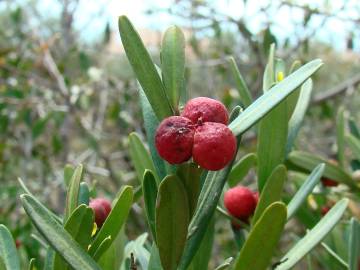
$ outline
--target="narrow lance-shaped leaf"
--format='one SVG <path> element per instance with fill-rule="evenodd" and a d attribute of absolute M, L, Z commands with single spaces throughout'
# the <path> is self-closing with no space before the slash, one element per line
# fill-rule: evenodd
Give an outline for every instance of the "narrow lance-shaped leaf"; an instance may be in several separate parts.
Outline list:
<path fill-rule="evenodd" d="M 176 175 L 169 175 L 160 183 L 157 201 L 156 216 L 156 234 L 157 244 L 162 265 L 165 270 L 176 270 L 183 251 L 187 232 L 187 227 L 189 220 L 189 213 L 188 200 L 183 185 Z"/>
<path fill-rule="evenodd" d="M 79 165 L 75 170 L 73 174 L 69 183 L 67 191 L 66 204 L 64 218 L 64 223 L 66 222 L 78 205 L 78 200 L 80 185 L 81 180 L 82 182 L 83 170 L 83 166 Z"/>
<path fill-rule="evenodd" d="M 138 134 L 134 132 L 132 132 L 129 136 L 129 145 L 130 155 L 137 174 L 137 176 L 140 182 L 141 183 L 144 173 L 146 169 L 150 170 L 155 173 L 155 168 L 152 160 L 146 148 L 140 138 Z M 160 181 L 159 180 L 156 175 L 156 179 L 158 183 Z"/>
<path fill-rule="evenodd" d="M 110 243 L 111 244 L 117 236 L 126 220 L 130 210 L 132 204 L 133 198 L 133 188 L 130 186 L 125 186 L 119 193 L 111 211 L 105 221 L 95 238 L 88 251 L 90 255 L 94 255 L 97 250 L 101 244 L 107 237 L 111 236 Z"/>
<path fill-rule="evenodd" d="M 263 117 L 290 94 L 294 91 L 307 79 L 319 69 L 322 65 L 322 61 L 318 59 L 310 62 L 305 65 L 297 70 L 293 73 L 288 76 L 282 81 L 275 85 L 271 90 L 265 93 L 255 101 L 247 108 L 231 123 L 229 127 L 233 132 L 236 136 L 243 133 L 247 130 Z"/>
<path fill-rule="evenodd" d="M 147 218 L 148 223 L 154 240 L 156 241 L 156 226 L 155 222 L 156 210 L 156 204 L 157 192 L 158 192 L 157 188 L 157 184 L 154 176 L 152 172 L 148 170 L 146 170 L 144 174 L 142 186 L 144 199 L 145 210 Z"/>
<path fill-rule="evenodd" d="M 286 167 L 283 165 L 278 165 L 273 171 L 266 183 L 260 195 L 259 201 L 256 208 L 254 215 L 252 219 L 252 224 L 256 224 L 257 220 L 258 220 L 269 205 L 279 200 L 280 202 L 284 184 L 287 174 Z"/>
<path fill-rule="evenodd" d="M 348 199 L 342 199 L 333 206 L 330 210 L 311 231 L 310 231 L 299 241 L 295 245 L 281 260 L 282 263 L 275 270 L 286 270 L 290 269 L 318 244 L 319 244 L 326 235 L 334 228 L 337 223 L 341 218 L 347 207 L 348 203 Z"/>
<path fill-rule="evenodd" d="M 83 204 L 76 208 L 66 223 L 64 228 L 81 247 L 86 251 L 91 240 L 91 235 L 93 227 L 94 219 L 94 214 L 92 209 Z M 62 258 L 58 252 L 55 255 L 53 266 L 53 270 L 63 270 L 70 269 L 69 265 Z"/>
<path fill-rule="evenodd" d="M 263 91 L 265 92 L 271 88 L 275 82 L 275 44 L 271 44 L 269 52 L 268 61 L 268 62 L 265 68 L 263 79 Z"/>
<path fill-rule="evenodd" d="M 85 205 L 89 205 L 90 196 L 90 192 L 88 184 L 85 182 L 81 182 L 80 185 L 78 199 L 78 205 L 85 204 Z"/>
<path fill-rule="evenodd" d="M 10 270 L 20 270 L 20 263 L 16 248 L 15 243 L 9 230 L 2 224 L 0 224 L 0 258 L 2 261 L 2 263 L 5 267 L 5 269 Z"/>
<path fill-rule="evenodd" d="M 230 257 L 226 259 L 223 263 L 218 266 L 215 270 L 224 270 L 230 268 L 231 265 L 234 259 L 232 258 L 234 257 Z"/>
<path fill-rule="evenodd" d="M 292 149 L 301 126 L 306 113 L 306 112 L 311 100 L 311 95 L 313 87 L 312 81 L 313 80 L 309 79 L 301 86 L 301 89 L 299 97 L 293 112 L 290 118 L 288 126 L 288 134 L 286 148 L 286 155 L 288 155 Z"/>
<path fill-rule="evenodd" d="M 311 173 L 300 188 L 296 193 L 289 203 L 287 207 L 288 209 L 288 219 L 289 219 L 295 214 L 299 207 L 303 204 L 307 197 L 312 191 L 321 178 L 325 169 L 325 164 L 323 163 L 317 166 Z"/>
<path fill-rule="evenodd" d="M 352 218 L 350 224 L 349 249 L 348 247 L 349 253 L 348 260 L 349 270 L 358 270 L 360 265 L 359 263 L 360 253 L 360 225 L 359 221 L 354 218 Z"/>
<path fill-rule="evenodd" d="M 178 105 L 180 96 L 185 95 L 184 90 L 185 92 L 185 78 L 184 80 L 185 72 L 185 38 L 180 28 L 176 26 L 172 26 L 166 30 L 162 41 L 161 52 L 161 57 L 162 77 L 165 87 L 168 98 L 173 108 L 178 112 Z"/>
<path fill-rule="evenodd" d="M 135 74 L 147 97 L 158 119 L 160 120 L 173 114 L 173 113 L 166 95 L 164 86 L 152 60 L 143 43 L 139 35 L 129 20 L 126 16 L 120 16 L 118 22 L 120 35 L 126 54 Z"/>
<path fill-rule="evenodd" d="M 354 136 L 350 134 L 346 137 L 346 141 L 347 143 L 350 147 L 353 153 L 359 161 L 360 159 L 360 139 L 358 139 Z"/>
<path fill-rule="evenodd" d="M 235 80 L 235 83 L 240 96 L 242 102 L 245 108 L 249 106 L 252 102 L 252 97 L 245 81 L 240 72 L 238 68 L 235 60 L 233 57 L 229 57 L 228 59 L 231 71 Z"/>
<path fill-rule="evenodd" d="M 230 187 L 232 187 L 236 185 L 241 181 L 244 179 L 244 178 L 248 173 L 252 167 L 256 166 L 257 160 L 257 155 L 253 153 L 249 153 L 241 158 L 239 161 L 234 164 L 230 173 L 227 180 Z"/>
<path fill-rule="evenodd" d="M 68 232 L 57 223 L 43 206 L 36 201 L 33 197 L 29 195 L 23 194 L 21 197 L 22 204 L 26 212 L 35 226 L 47 241 L 74 269 L 91 270 L 100 270 L 99 266 L 95 262 L 82 248 L 71 236 Z"/>
<path fill-rule="evenodd" d="M 280 202 L 275 202 L 268 207 L 260 218 L 256 223 L 250 233 L 236 261 L 234 269 L 237 270 L 248 270 L 252 269 L 260 270 L 264 270 L 268 268 L 273 254 L 282 232 L 286 221 L 286 206 Z"/>

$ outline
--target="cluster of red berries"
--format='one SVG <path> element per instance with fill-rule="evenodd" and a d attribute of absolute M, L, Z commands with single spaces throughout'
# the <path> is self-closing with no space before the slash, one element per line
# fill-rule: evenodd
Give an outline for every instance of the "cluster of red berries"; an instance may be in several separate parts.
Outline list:
<path fill-rule="evenodd" d="M 248 222 L 250 216 L 252 216 L 254 212 L 258 202 L 259 198 L 259 192 L 254 192 L 247 188 L 242 186 L 238 186 L 233 188 L 232 188 L 225 192 L 224 199 L 224 204 L 229 213 L 233 216 L 245 222 Z M 233 224 L 236 229 L 240 227 Z"/>
<path fill-rule="evenodd" d="M 236 152 L 236 138 L 227 126 L 229 119 L 228 113 L 225 107 L 221 102 L 205 97 L 199 97 L 191 100 L 186 104 L 182 113 L 180 116 L 172 116 L 165 119 L 161 122 L 156 132 L 155 143 L 159 155 L 165 160 L 171 164 L 179 164 L 189 160 L 192 156 L 194 161 L 203 168 L 209 170 L 219 170 L 223 168 L 233 159 Z"/>
<path fill-rule="evenodd" d="M 100 228 L 102 226 L 110 212 L 111 212 L 111 202 L 104 198 L 95 198 L 90 201 L 89 206 L 94 212 L 95 218 L 95 222 L 98 228 L 99 227 Z"/>

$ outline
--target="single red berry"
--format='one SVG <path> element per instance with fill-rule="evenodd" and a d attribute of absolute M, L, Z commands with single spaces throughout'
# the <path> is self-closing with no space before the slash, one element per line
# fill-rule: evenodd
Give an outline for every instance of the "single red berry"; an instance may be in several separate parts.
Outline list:
<path fill-rule="evenodd" d="M 322 184 L 326 187 L 334 187 L 338 186 L 338 182 L 337 182 L 333 180 L 328 178 L 322 177 L 321 180 Z"/>
<path fill-rule="evenodd" d="M 18 239 L 16 239 L 15 241 L 15 245 L 18 250 L 21 246 L 22 244 L 22 242 Z"/>
<path fill-rule="evenodd" d="M 111 211 L 111 203 L 107 199 L 101 198 L 95 198 L 90 201 L 89 206 L 93 209 L 95 216 L 95 222 L 99 228 L 100 227 L 101 227 L 105 221 L 107 217 Z"/>
<path fill-rule="evenodd" d="M 253 195 L 255 199 L 256 203 L 257 204 L 258 204 L 259 198 L 259 192 L 253 192 Z"/>
<path fill-rule="evenodd" d="M 236 139 L 232 132 L 227 126 L 220 123 L 206 122 L 199 126 L 198 126 L 195 132 L 192 153 L 194 161 L 202 167 L 208 170 L 219 170 L 223 168 L 233 159 L 236 152 Z"/>
<path fill-rule="evenodd" d="M 225 192 L 224 199 L 224 204 L 229 213 L 234 216 L 240 219 L 245 220 L 254 213 L 256 206 L 256 201 L 252 191 L 246 187 L 240 186 L 232 188 Z"/>
<path fill-rule="evenodd" d="M 221 123 L 227 126 L 229 118 L 228 113 L 225 106 L 220 102 L 216 100 L 210 98 L 204 97 L 198 97 L 188 101 L 185 106 L 181 116 L 185 117 L 191 120 L 195 125 L 199 122 L 214 122 Z"/>
<path fill-rule="evenodd" d="M 188 119 L 184 117 L 178 116 L 172 116 L 163 120 L 160 124 L 156 132 L 155 140 L 155 144 L 158 152 L 160 156 L 171 164 L 179 164 L 184 162 L 190 159 L 192 152 L 194 136 L 194 126 L 192 122 Z"/>
<path fill-rule="evenodd" d="M 321 215 L 324 216 L 326 215 L 331 208 L 328 206 L 323 206 L 321 209 Z"/>

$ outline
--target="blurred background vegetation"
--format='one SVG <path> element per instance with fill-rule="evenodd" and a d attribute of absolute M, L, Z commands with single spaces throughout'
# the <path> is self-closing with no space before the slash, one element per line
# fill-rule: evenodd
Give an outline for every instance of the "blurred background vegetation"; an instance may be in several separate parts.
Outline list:
<path fill-rule="evenodd" d="M 137 86 L 120 42 L 116 23 L 117 15 L 130 12 L 129 17 L 138 29 L 155 62 L 159 63 L 159 46 L 161 42 L 161 31 L 175 23 L 182 28 L 186 36 L 187 88 L 192 96 L 208 96 L 222 100 L 230 110 L 240 102 L 227 57 L 233 55 L 252 93 L 256 96 L 261 95 L 262 77 L 270 44 L 276 42 L 277 56 L 284 59 L 288 68 L 297 60 L 304 63 L 313 58 L 321 58 L 326 63 L 314 79 L 314 94 L 312 103 L 297 143 L 299 148 L 330 158 L 336 154 L 335 133 L 335 119 L 337 110 L 341 105 L 359 124 L 360 42 L 360 3 L 356 1 L 290 1 L 283 0 L 244 1 L 177 0 L 161 1 L 31 0 L 1 0 L 0 6 L 0 223 L 7 225 L 22 244 L 21 251 L 24 258 L 39 257 L 40 244 L 29 236 L 34 231 L 17 202 L 17 196 L 20 192 L 16 179 L 20 176 L 33 192 L 56 212 L 61 212 L 64 205 L 64 193 L 63 170 L 65 164 L 85 164 L 86 178 L 91 185 L 96 185 L 98 194 L 112 198 L 123 183 L 138 184 L 128 149 L 128 135 L 132 130 L 144 135 L 142 118 L 138 101 Z M 229 256 L 235 244 L 231 240 L 232 236 L 228 222 L 219 221 L 217 225 L 217 239 L 213 252 L 223 258 Z M 126 229 L 128 237 L 132 239 L 146 229 L 141 208 L 134 204 L 130 222 Z M 242 151 L 255 150 L 257 138 L 250 131 L 243 140 Z M 214 256 L 214 266 L 220 261 Z"/>

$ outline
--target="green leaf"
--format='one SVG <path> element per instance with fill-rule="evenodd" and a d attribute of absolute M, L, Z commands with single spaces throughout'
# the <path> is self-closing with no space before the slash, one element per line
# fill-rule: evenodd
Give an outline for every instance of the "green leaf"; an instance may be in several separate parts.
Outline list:
<path fill-rule="evenodd" d="M 258 140 L 257 152 L 258 174 L 258 185 L 259 191 L 262 191 L 267 179 L 275 168 L 275 167 L 284 162 L 285 155 L 285 151 L 287 136 L 288 125 L 287 118 L 287 109 L 286 100 L 278 105 L 267 115 L 261 120 L 259 125 Z M 275 89 L 271 89 L 267 91 L 270 92 Z"/>
<path fill-rule="evenodd" d="M 88 253 L 93 256 L 101 244 L 107 237 L 111 236 L 110 243 L 111 244 L 117 236 L 126 220 L 130 210 L 132 204 L 133 198 L 133 188 L 130 186 L 124 186 L 119 193 L 110 213 L 109 214 L 90 247 Z"/>
<path fill-rule="evenodd" d="M 111 270 L 118 269 L 120 268 L 123 257 L 123 251 L 127 240 L 124 231 L 124 229 L 122 229 L 116 238 L 111 245 L 101 257 L 98 263 L 101 267 L 104 270 Z"/>
<path fill-rule="evenodd" d="M 166 90 L 167 96 L 174 111 L 178 111 L 178 105 L 180 96 L 185 95 L 185 78 L 184 80 L 185 72 L 185 38 L 180 28 L 176 26 L 172 26 L 166 30 L 162 41 L 161 52 L 161 57 L 162 77 Z"/>
<path fill-rule="evenodd" d="M 78 205 L 85 204 L 85 205 L 89 205 L 90 192 L 89 189 L 88 184 L 85 182 L 81 182 L 80 185 L 79 190 L 78 201 Z"/>
<path fill-rule="evenodd" d="M 31 258 L 29 262 L 28 270 L 36 270 L 35 263 L 35 258 Z"/>
<path fill-rule="evenodd" d="M 346 141 L 353 153 L 358 160 L 360 160 L 360 140 L 358 139 L 354 136 L 350 134 L 346 136 Z"/>
<path fill-rule="evenodd" d="M 134 132 L 132 132 L 129 136 L 129 150 L 131 159 L 136 171 L 139 180 L 141 184 L 141 180 L 142 181 L 144 173 L 146 169 L 150 170 L 155 173 L 155 168 L 151 158 L 147 150 L 141 140 L 138 134 Z M 156 179 L 158 183 L 159 181 L 156 175 Z"/>
<path fill-rule="evenodd" d="M 321 163 L 325 163 L 326 165 L 324 173 L 324 176 L 333 180 L 347 185 L 357 190 L 358 189 L 354 182 L 349 174 L 344 171 L 339 167 L 331 163 L 320 157 L 306 152 L 298 151 L 294 151 L 289 154 L 288 159 L 288 167 L 291 169 L 309 172 L 313 170 L 317 165 Z"/>
<path fill-rule="evenodd" d="M 215 270 L 224 270 L 230 267 L 234 259 L 232 258 L 234 257 L 230 257 L 226 259 L 223 263 L 218 266 Z"/>
<path fill-rule="evenodd" d="M 211 256 L 211 254 L 213 246 L 215 231 L 215 226 L 214 228 L 215 223 L 214 217 L 212 221 L 209 225 L 200 246 L 195 255 L 190 265 L 187 270 L 208 270 L 208 266 Z"/>
<path fill-rule="evenodd" d="M 275 73 L 275 59 L 274 61 L 275 55 L 275 44 L 271 44 L 269 51 L 268 62 L 265 68 L 263 79 L 263 91 L 265 92 L 271 88 L 274 84 L 276 80 Z"/>
<path fill-rule="evenodd" d="M 155 166 L 156 172 L 159 177 L 159 179 L 163 179 L 167 174 L 167 169 L 165 161 L 160 157 L 155 146 L 155 138 L 156 130 L 159 124 L 159 122 L 144 92 L 140 86 L 139 94 L 143 117 L 145 130 L 146 130 L 146 134 L 149 147 L 151 156 Z"/>
<path fill-rule="evenodd" d="M 202 173 L 202 169 L 197 166 L 196 164 L 192 163 L 185 163 L 179 166 L 178 166 L 176 174 L 182 182 L 186 191 L 187 196 L 188 200 L 189 210 L 190 216 L 191 218 L 195 210 L 200 190 L 200 178 Z"/>
<path fill-rule="evenodd" d="M 311 100 L 311 95 L 313 87 L 312 79 L 308 79 L 301 87 L 300 94 L 298 98 L 297 102 L 289 121 L 288 128 L 288 134 L 286 148 L 286 154 L 290 153 L 295 142 L 295 140 L 301 127 L 302 123 Z M 287 102 L 289 102 L 288 99 Z"/>
<path fill-rule="evenodd" d="M 321 244 L 324 249 L 328 252 L 331 257 L 335 259 L 338 264 L 344 269 L 346 270 L 349 269 L 348 264 L 334 251 L 327 245 L 323 242 Z M 356 270 L 359 268 L 353 268 Z M 310 255 L 309 253 L 308 256 Z"/>
<path fill-rule="evenodd" d="M 68 187 L 75 170 L 75 169 L 72 165 L 68 164 L 66 166 L 65 164 L 64 171 L 64 177 L 63 175 L 64 182 L 66 187 Z"/>
<path fill-rule="evenodd" d="M 164 268 L 162 268 L 159 254 L 158 250 L 155 244 L 153 244 L 151 250 L 150 258 L 149 260 L 148 269 L 146 270 L 161 270 Z"/>
<path fill-rule="evenodd" d="M 56 253 L 52 247 L 48 247 L 46 250 L 46 255 L 44 265 L 44 269 L 42 270 L 53 270 L 53 264 L 54 258 Z"/>
<path fill-rule="evenodd" d="M 355 121 L 351 116 L 348 121 L 349 129 L 350 129 L 350 133 L 358 139 L 360 139 L 360 131 L 357 126 Z"/>
<path fill-rule="evenodd" d="M 323 163 L 321 164 L 320 164 L 316 167 L 314 169 L 294 196 L 289 203 L 287 207 L 288 211 L 288 217 L 286 218 L 290 219 L 296 212 L 302 204 L 303 204 L 307 197 L 309 195 L 320 180 L 322 175 L 323 175 L 325 168 L 325 164 Z"/>
<path fill-rule="evenodd" d="M 252 97 L 246 83 L 239 70 L 235 60 L 232 56 L 228 58 L 228 59 L 231 71 L 235 80 L 235 83 L 240 96 L 241 101 L 245 108 L 249 106 L 252 102 Z"/>
<path fill-rule="evenodd" d="M 104 253 L 109 249 L 113 241 L 111 240 L 111 236 L 108 236 L 103 240 L 95 252 L 93 256 L 93 257 L 95 261 L 99 261 L 99 260 Z"/>
<path fill-rule="evenodd" d="M 336 128 L 337 148 L 337 153 L 339 164 L 341 168 L 344 168 L 345 162 L 345 126 L 344 109 L 342 108 L 341 107 L 338 111 L 336 119 Z"/>
<path fill-rule="evenodd" d="M 44 207 L 35 200 L 32 196 L 25 194 L 20 196 L 23 207 L 33 223 L 42 235 L 47 241 L 74 269 L 91 270 L 100 270 L 99 266 L 96 263 L 71 236 L 71 235 L 56 222 Z"/>
<path fill-rule="evenodd" d="M 151 231 L 154 240 L 156 241 L 156 226 L 155 222 L 156 210 L 156 204 L 157 192 L 158 192 L 157 188 L 157 184 L 154 176 L 152 172 L 148 170 L 146 170 L 144 174 L 142 185 L 144 200 L 145 210 L 149 227 Z"/>
<path fill-rule="evenodd" d="M 295 245 L 281 260 L 283 263 L 278 266 L 275 270 L 286 270 L 290 269 L 318 244 L 322 241 L 322 240 L 334 227 L 341 218 L 347 207 L 348 203 L 348 199 L 342 199 L 333 206 L 330 210 L 319 222 L 314 228 L 310 231 L 299 241 Z"/>
<path fill-rule="evenodd" d="M 348 260 L 349 270 L 358 270 L 359 265 L 360 251 L 360 224 L 358 220 L 357 220 L 353 217 L 350 222 L 350 227 L 351 229 L 349 239 L 349 249 L 348 247 L 349 253 Z"/>
<path fill-rule="evenodd" d="M 86 251 L 91 241 L 91 236 L 93 228 L 94 220 L 94 215 L 93 210 L 86 205 L 82 204 L 75 209 L 70 217 L 67 221 L 64 228 L 81 247 Z M 53 270 L 64 270 L 69 269 L 68 265 L 62 258 L 58 252 L 55 256 Z"/>
<path fill-rule="evenodd" d="M 158 73 L 139 35 L 129 20 L 126 16 L 120 16 L 118 23 L 121 38 L 126 54 L 136 76 L 145 93 L 154 112 L 159 120 L 160 120 L 173 114 L 173 113 L 166 95 L 164 86 Z"/>
<path fill-rule="evenodd" d="M 248 237 L 236 261 L 234 269 L 237 270 L 250 270 L 248 269 L 264 270 L 268 268 L 273 254 L 282 232 L 286 221 L 286 206 L 280 202 L 275 202 L 268 207 L 260 218 L 255 224 Z"/>
<path fill-rule="evenodd" d="M 12 236 L 9 230 L 2 224 L 0 224 L 0 257 L 2 260 L 2 262 L 7 270 L 20 270 L 20 263 L 15 244 Z"/>
<path fill-rule="evenodd" d="M 78 205 L 79 192 L 80 186 L 80 182 L 82 181 L 83 173 L 83 167 L 84 166 L 81 165 L 77 166 L 72 176 L 67 190 L 66 205 L 64 217 L 64 223 L 66 223 L 68 219 L 71 215 Z"/>
<path fill-rule="evenodd" d="M 230 173 L 227 181 L 230 187 L 236 186 L 239 182 L 243 180 L 243 178 L 247 175 L 249 171 L 252 167 L 256 166 L 257 161 L 257 157 L 255 153 L 249 153 L 241 158 L 239 161 L 234 164 Z"/>
<path fill-rule="evenodd" d="M 188 200 L 186 196 L 186 192 L 180 180 L 175 175 L 169 175 L 160 183 L 157 201 L 156 216 L 156 230 L 157 244 L 162 265 L 165 270 L 176 270 L 183 251 L 187 232 L 187 227 L 189 220 L 189 211 Z"/>
<path fill-rule="evenodd" d="M 297 70 L 293 73 L 288 76 L 282 81 L 277 84 L 269 91 L 268 91 L 256 100 L 235 119 L 229 126 L 229 127 L 233 132 L 236 136 L 243 133 L 247 130 L 263 117 L 290 94 L 294 91 L 306 80 L 319 69 L 322 65 L 322 61 L 318 59 L 310 62 L 305 65 Z"/>
<path fill-rule="evenodd" d="M 257 221 L 262 215 L 269 205 L 277 201 L 281 201 L 281 197 L 283 189 L 284 183 L 287 177 L 287 171 L 285 165 L 279 165 L 274 169 L 269 178 L 266 182 L 264 187 L 261 193 L 254 215 L 252 219 L 252 224 L 256 224 Z"/>

